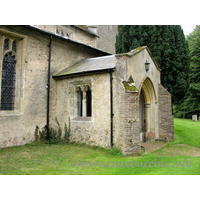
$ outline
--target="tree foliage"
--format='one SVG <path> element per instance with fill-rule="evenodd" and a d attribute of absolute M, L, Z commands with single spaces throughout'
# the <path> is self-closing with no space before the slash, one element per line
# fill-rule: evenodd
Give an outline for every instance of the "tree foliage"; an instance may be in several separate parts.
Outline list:
<path fill-rule="evenodd" d="M 200 116 L 200 25 L 197 25 L 195 29 L 192 33 L 188 35 L 187 40 L 191 57 L 190 63 L 189 74 L 189 85 L 187 94 L 185 97 L 183 104 L 182 103 L 179 109 L 181 111 L 179 112 L 182 116 L 189 117 L 190 117 L 195 114 L 199 116 Z"/>
<path fill-rule="evenodd" d="M 188 83 L 187 81 L 188 79 L 189 53 L 186 40 L 182 29 L 180 25 L 122 25 L 118 27 L 118 34 L 116 38 L 116 53 L 124 53 L 141 46 L 147 46 L 150 50 L 154 58 L 161 69 L 161 83 L 172 95 L 172 99 L 174 104 L 178 103 L 183 98 L 187 91 Z"/>

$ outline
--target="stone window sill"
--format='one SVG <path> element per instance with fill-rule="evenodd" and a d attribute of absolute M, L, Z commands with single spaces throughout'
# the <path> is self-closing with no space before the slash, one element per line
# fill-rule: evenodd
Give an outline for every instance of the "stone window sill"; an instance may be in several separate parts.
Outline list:
<path fill-rule="evenodd" d="M 129 93 L 138 93 L 138 91 L 127 90 L 124 92 Z"/>
<path fill-rule="evenodd" d="M 74 122 L 78 122 L 89 123 L 93 122 L 92 119 L 92 117 L 76 117 L 72 119 L 71 122 L 73 123 Z"/>
<path fill-rule="evenodd" d="M 0 111 L 0 117 L 15 117 L 20 116 L 22 115 L 18 112 L 20 111 Z"/>

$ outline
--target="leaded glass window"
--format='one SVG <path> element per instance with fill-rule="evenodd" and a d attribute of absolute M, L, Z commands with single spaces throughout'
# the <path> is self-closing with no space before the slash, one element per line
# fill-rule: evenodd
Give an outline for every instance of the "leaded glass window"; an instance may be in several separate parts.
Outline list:
<path fill-rule="evenodd" d="M 4 41 L 4 52 L 8 50 L 9 50 L 9 41 L 10 40 L 6 39 Z"/>
<path fill-rule="evenodd" d="M 12 45 L 12 49 L 16 54 L 17 52 L 17 45 L 15 41 L 13 41 Z"/>
<path fill-rule="evenodd" d="M 14 106 L 15 90 L 15 83 L 16 65 L 16 61 L 14 56 L 12 56 L 12 53 L 9 53 L 4 56 L 2 70 L 2 74 L 1 93 L 1 110 L 14 110 Z"/>

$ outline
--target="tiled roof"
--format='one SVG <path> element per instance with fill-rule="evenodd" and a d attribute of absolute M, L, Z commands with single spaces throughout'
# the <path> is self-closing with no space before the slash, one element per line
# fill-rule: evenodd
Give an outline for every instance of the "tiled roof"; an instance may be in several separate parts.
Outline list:
<path fill-rule="evenodd" d="M 59 78 L 69 76 L 84 74 L 89 73 L 94 73 L 102 71 L 107 71 L 115 68 L 115 65 L 117 61 L 115 55 L 110 55 L 112 56 L 107 56 L 92 58 L 87 59 L 73 65 L 72 66 L 65 69 L 58 73 L 53 75 L 53 78 Z"/>

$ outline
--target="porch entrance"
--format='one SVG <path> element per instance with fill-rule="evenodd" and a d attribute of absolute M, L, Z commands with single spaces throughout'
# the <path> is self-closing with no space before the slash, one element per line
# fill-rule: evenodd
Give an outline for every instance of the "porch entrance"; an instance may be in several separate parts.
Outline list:
<path fill-rule="evenodd" d="M 144 98 L 143 91 L 141 91 L 139 99 L 139 114 L 140 130 L 140 141 L 144 141 L 145 124 L 145 116 L 144 118 L 145 114 L 145 108 L 144 110 L 145 103 Z"/>
<path fill-rule="evenodd" d="M 140 131 L 140 141 L 142 142 L 146 142 L 149 138 L 149 136 L 152 137 L 152 134 L 155 135 L 155 91 L 152 83 L 150 79 L 148 78 L 146 78 L 143 83 L 140 91 L 139 100 L 139 113 Z"/>

